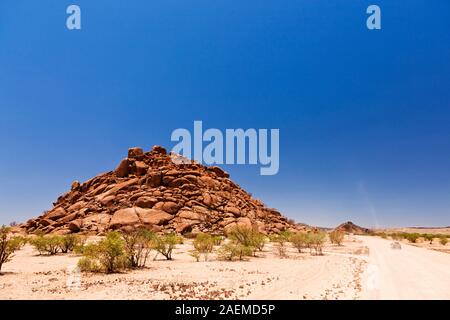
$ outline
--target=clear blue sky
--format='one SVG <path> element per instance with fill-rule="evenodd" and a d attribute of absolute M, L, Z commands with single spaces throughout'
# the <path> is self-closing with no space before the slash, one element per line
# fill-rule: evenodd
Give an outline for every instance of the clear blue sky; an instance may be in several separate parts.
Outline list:
<path fill-rule="evenodd" d="M 48 209 L 60 194 L 68 190 L 72 180 L 85 180 L 99 173 L 113 169 L 131 146 L 141 146 L 147 149 L 156 144 L 171 147 L 170 134 L 176 128 L 192 128 L 193 120 L 202 120 L 206 128 L 280 128 L 280 173 L 274 176 L 259 176 L 259 166 L 227 166 L 233 179 L 257 197 L 298 221 L 330 227 L 348 219 L 365 226 L 450 225 L 450 2 L 446 0 L 335 1 L 325 0 L 307 1 L 151 0 L 60 0 L 1 0 L 0 5 L 0 223 L 23 221 Z M 66 7 L 72 3 L 80 5 L 82 12 L 82 31 L 68 31 L 65 26 Z M 382 8 L 382 31 L 368 31 L 365 24 L 367 5 L 376 3 Z"/>

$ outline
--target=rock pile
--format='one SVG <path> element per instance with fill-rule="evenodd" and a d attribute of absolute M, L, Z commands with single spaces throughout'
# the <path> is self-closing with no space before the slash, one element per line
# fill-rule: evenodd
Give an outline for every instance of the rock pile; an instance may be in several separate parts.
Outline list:
<path fill-rule="evenodd" d="M 28 232 L 38 231 L 61 234 L 81 232 L 88 234 L 103 235 L 107 230 L 130 229 L 143 226 L 156 232 L 168 232 L 173 231 L 179 233 L 196 232 L 223 233 L 237 225 L 248 226 L 267 234 L 296 228 L 276 210 L 268 208 L 259 200 L 255 199 L 229 179 L 229 174 L 218 167 L 207 167 L 192 161 L 176 165 L 172 160 L 172 154 L 168 154 L 163 147 L 155 146 L 148 153 L 139 148 L 129 149 L 127 158 L 122 160 L 115 170 L 95 177 L 83 183 L 73 182 L 70 191 L 58 198 L 52 209 L 37 218 L 27 221 L 22 227 Z"/>
<path fill-rule="evenodd" d="M 371 231 L 369 229 L 361 227 L 357 225 L 350 221 L 343 223 L 334 229 L 337 230 L 349 233 L 360 235 L 367 234 Z"/>

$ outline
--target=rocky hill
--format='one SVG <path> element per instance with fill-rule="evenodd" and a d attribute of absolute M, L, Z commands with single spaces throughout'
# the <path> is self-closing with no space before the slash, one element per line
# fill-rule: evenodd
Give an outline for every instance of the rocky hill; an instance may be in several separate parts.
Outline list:
<path fill-rule="evenodd" d="M 371 231 L 369 229 L 361 227 L 357 225 L 350 221 L 343 223 L 336 228 L 334 229 L 336 230 L 343 231 L 347 233 L 360 234 L 367 234 Z"/>
<path fill-rule="evenodd" d="M 99 175 L 83 183 L 73 182 L 70 191 L 58 198 L 52 209 L 37 218 L 28 221 L 21 227 L 28 232 L 42 231 L 46 233 L 56 233 L 61 234 L 82 232 L 88 234 L 103 235 L 107 230 L 130 229 L 143 226 L 157 232 L 162 231 L 166 232 L 173 231 L 178 233 L 199 232 L 222 233 L 236 225 L 245 225 L 266 233 L 273 233 L 288 229 L 299 228 L 292 224 L 276 210 L 268 208 L 259 200 L 255 199 L 231 180 L 228 173 L 217 167 L 207 167 L 192 161 L 176 165 L 172 160 L 172 155 L 167 153 L 163 147 L 155 146 L 148 153 L 139 148 L 129 149 L 127 158 L 123 159 L 114 171 Z"/>

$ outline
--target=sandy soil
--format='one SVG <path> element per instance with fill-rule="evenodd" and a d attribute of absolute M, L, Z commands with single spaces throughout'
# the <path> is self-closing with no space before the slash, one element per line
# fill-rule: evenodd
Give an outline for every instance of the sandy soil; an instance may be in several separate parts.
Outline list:
<path fill-rule="evenodd" d="M 403 243 L 401 250 L 391 249 L 391 240 L 367 236 L 347 236 L 343 246 L 325 245 L 323 256 L 311 256 L 309 252 L 299 253 L 293 248 L 289 248 L 287 257 L 281 259 L 272 245 L 268 244 L 263 252 L 247 261 L 226 262 L 217 260 L 213 254 L 208 262 L 197 262 L 187 253 L 192 249 L 190 241 L 178 247 L 174 254 L 174 261 L 169 261 L 159 259 L 149 262 L 146 269 L 111 275 L 78 273 L 74 272 L 79 257 L 74 255 L 38 256 L 30 246 L 26 246 L 16 254 L 12 261 L 4 265 L 3 273 L 0 277 L 0 299 L 450 299 L 450 254 L 434 251 Z"/>
<path fill-rule="evenodd" d="M 358 237 L 369 249 L 370 253 L 366 270 L 363 275 L 363 289 L 362 298 L 367 299 L 450 299 L 450 255 L 446 253 L 434 251 L 403 243 L 401 245 L 401 250 L 392 249 L 391 246 L 392 241 L 379 238 L 367 237 Z"/>
<path fill-rule="evenodd" d="M 389 233 L 394 232 L 415 233 L 419 233 L 423 234 L 427 233 L 428 234 L 446 234 L 450 235 L 450 227 L 438 227 L 434 228 L 414 227 L 404 227 L 400 228 L 395 228 L 379 229 L 375 229 L 375 231 L 380 232 L 385 232 Z"/>
<path fill-rule="evenodd" d="M 217 261 L 213 255 L 208 262 L 196 262 L 187 252 L 192 248 L 190 243 L 182 244 L 175 252 L 173 261 L 158 260 L 149 262 L 146 269 L 111 275 L 72 273 L 79 257 L 73 255 L 37 256 L 31 247 L 27 246 L 17 253 L 11 262 L 4 265 L 4 274 L 0 276 L 0 299 L 355 299 L 360 298 L 361 288 L 361 273 L 364 268 L 365 260 L 358 258 L 367 254 L 367 249 L 362 246 L 360 240 L 352 238 L 346 240 L 345 245 L 341 247 L 326 245 L 323 256 L 311 256 L 309 252 L 299 253 L 293 248 L 289 248 L 287 258 L 280 258 L 270 243 L 260 255 L 243 262 L 231 262 Z"/>

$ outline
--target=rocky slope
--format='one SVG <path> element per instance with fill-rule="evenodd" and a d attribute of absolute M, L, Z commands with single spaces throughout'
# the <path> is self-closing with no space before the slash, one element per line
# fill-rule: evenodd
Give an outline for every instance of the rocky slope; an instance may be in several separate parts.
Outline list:
<path fill-rule="evenodd" d="M 336 228 L 334 229 L 336 230 L 343 231 L 347 233 L 351 233 L 360 235 L 364 234 L 368 234 L 370 231 L 369 229 L 361 227 L 357 225 L 350 221 L 343 223 Z"/>
<path fill-rule="evenodd" d="M 52 209 L 37 218 L 27 221 L 22 227 L 28 232 L 40 231 L 62 234 L 76 232 L 102 235 L 108 230 L 121 229 L 130 229 L 143 226 L 155 231 L 174 231 L 179 233 L 200 232 L 222 233 L 236 225 L 245 225 L 266 233 L 271 233 L 296 228 L 275 209 L 267 208 L 261 201 L 256 199 L 229 179 L 229 175 L 219 167 L 207 167 L 192 161 L 182 164 L 175 164 L 172 160 L 172 155 L 167 153 L 165 149 L 156 145 L 150 152 L 145 152 L 140 148 L 129 149 L 127 158 L 122 160 L 115 170 L 95 177 L 83 183 L 73 182 L 70 191 L 58 198 Z"/>

